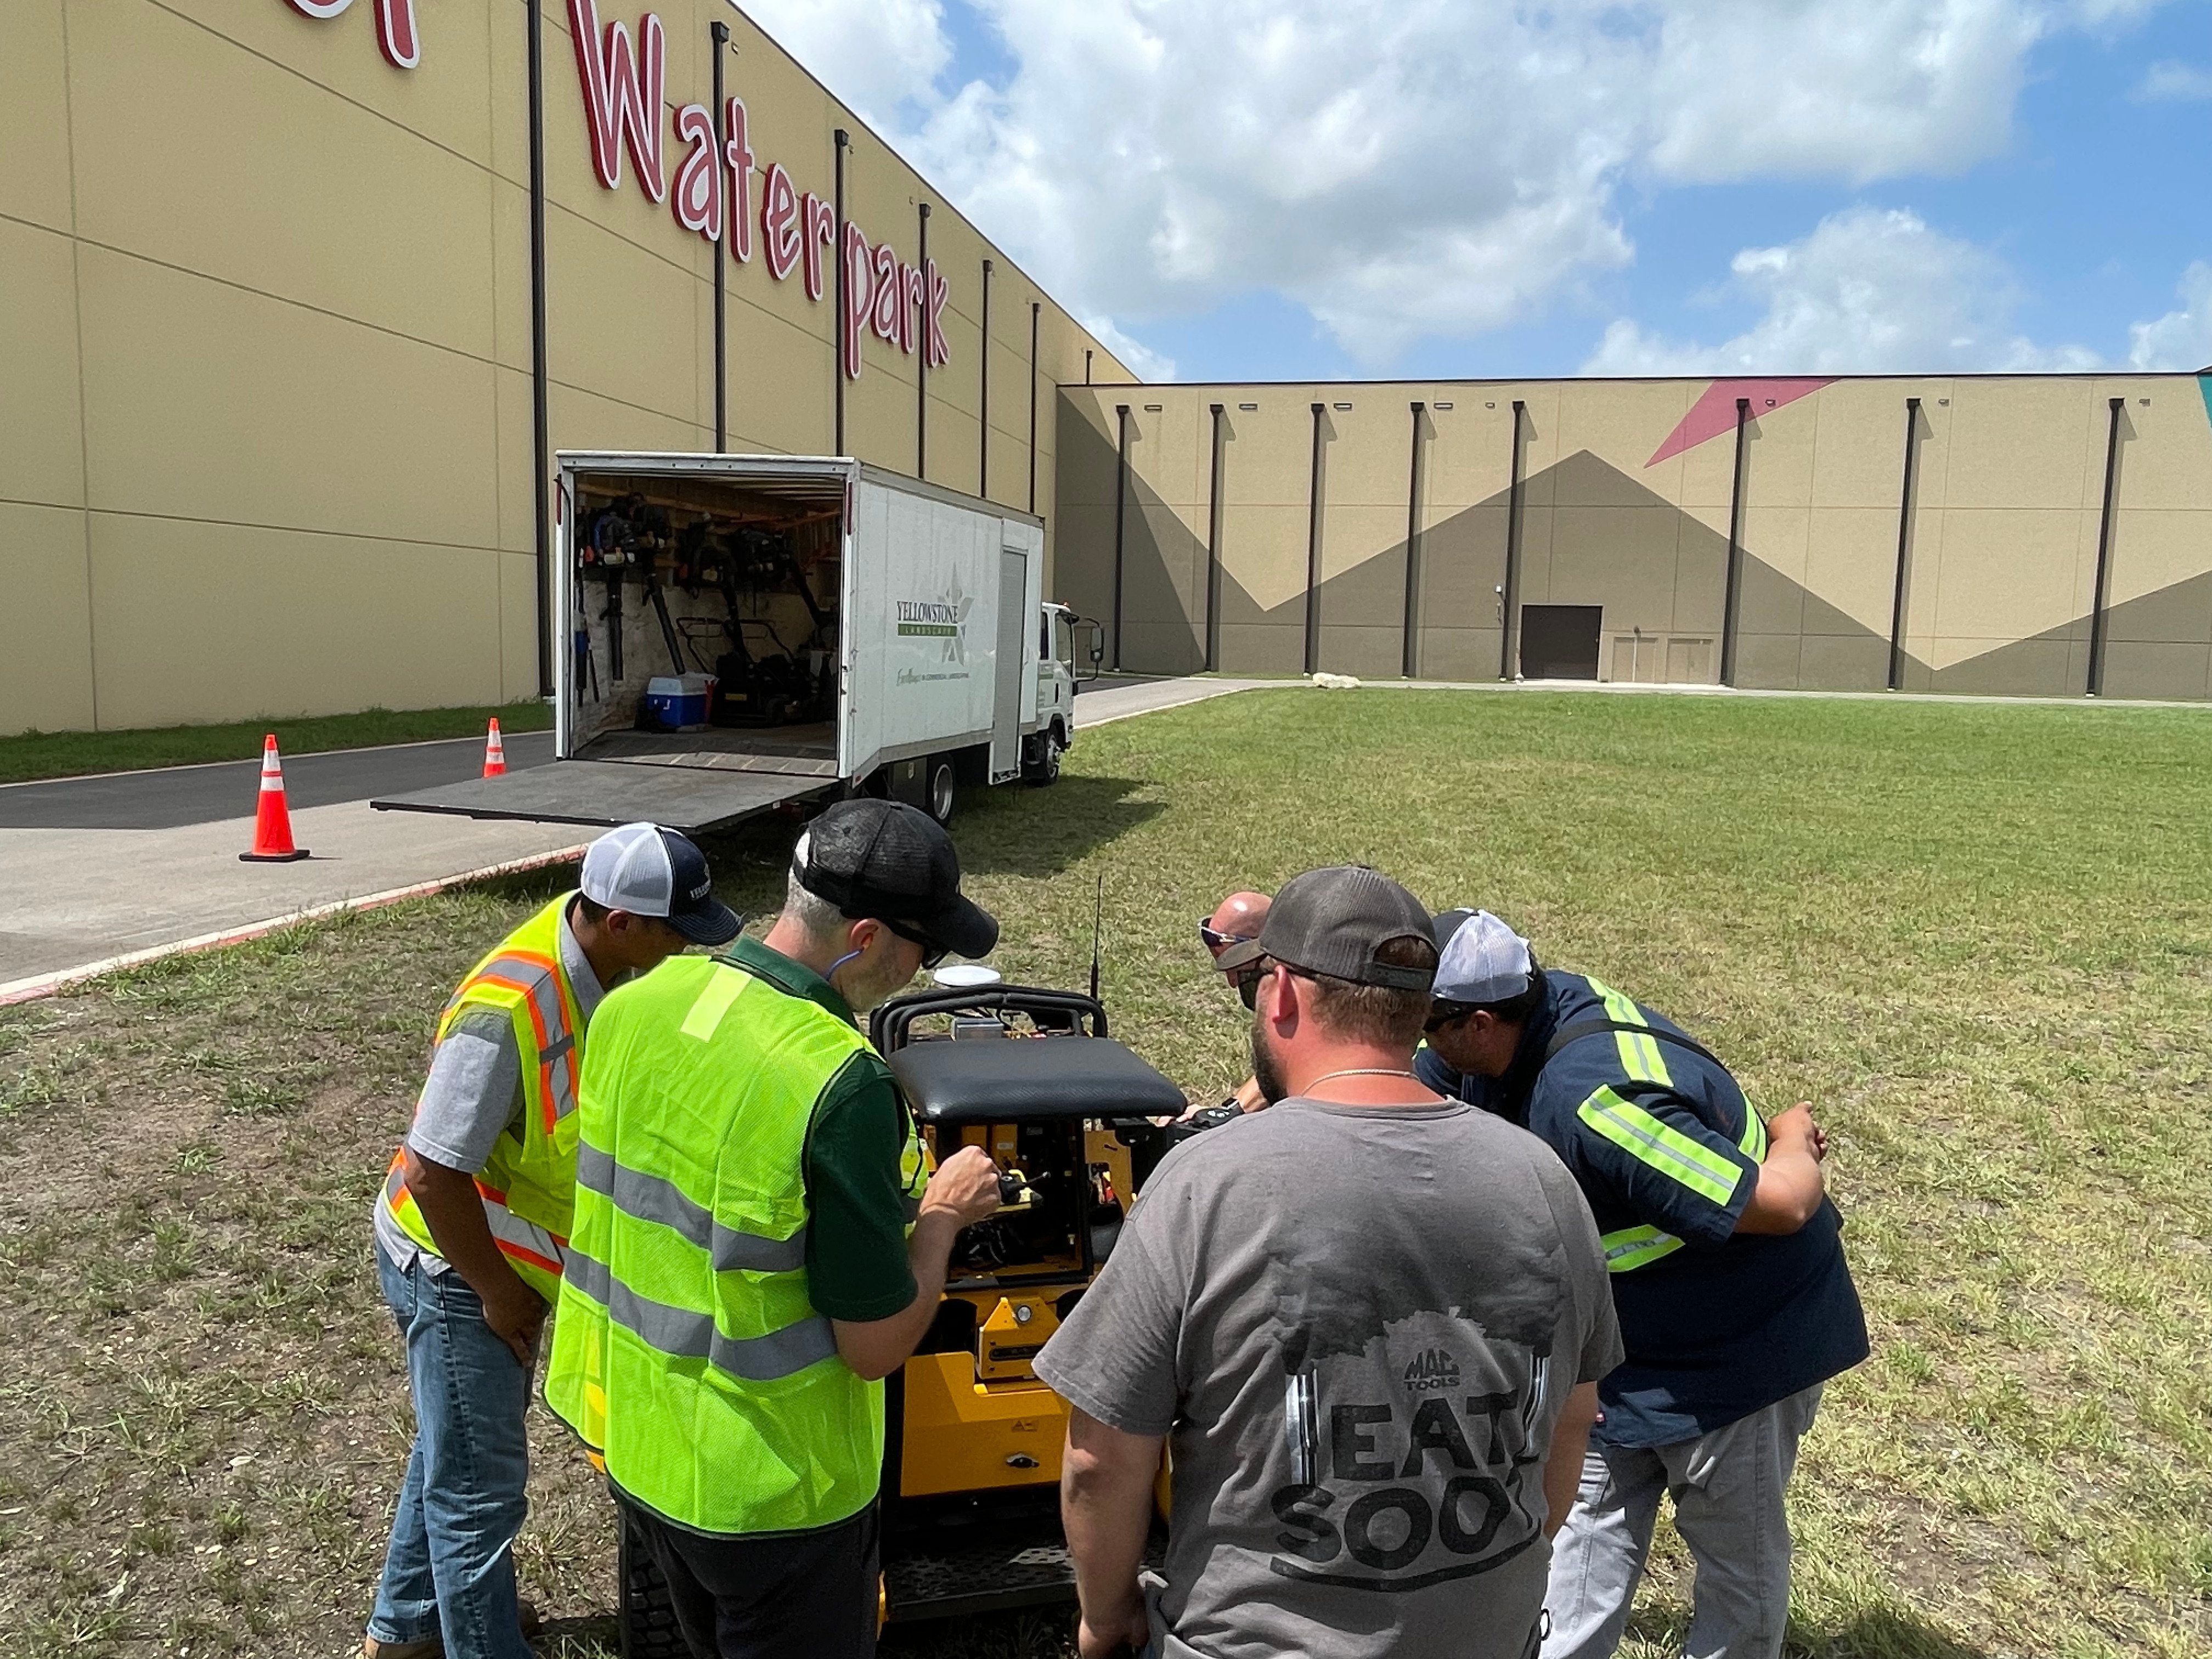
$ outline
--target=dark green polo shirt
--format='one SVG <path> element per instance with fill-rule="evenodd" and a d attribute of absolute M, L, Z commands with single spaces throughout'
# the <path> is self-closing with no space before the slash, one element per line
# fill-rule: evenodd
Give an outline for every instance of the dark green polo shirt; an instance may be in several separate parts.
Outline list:
<path fill-rule="evenodd" d="M 833 1319 L 866 1322 L 889 1317 L 908 1307 L 918 1291 L 908 1255 L 906 1196 L 900 1184 L 900 1163 L 908 1119 L 888 1066 L 871 1047 L 854 1053 L 816 1098 L 805 1144 L 803 1173 L 810 1212 L 806 1246 L 809 1298 L 817 1311 Z M 850 1024 L 855 1018 L 842 996 L 823 977 L 750 937 L 741 937 L 720 954 L 723 959 L 784 992 L 812 1001 Z"/>

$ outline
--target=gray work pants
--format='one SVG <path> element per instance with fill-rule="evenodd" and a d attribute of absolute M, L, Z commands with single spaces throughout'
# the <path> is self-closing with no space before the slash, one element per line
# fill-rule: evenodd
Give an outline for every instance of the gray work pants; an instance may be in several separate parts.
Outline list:
<path fill-rule="evenodd" d="M 1791 1543 L 1784 1502 L 1801 1438 L 1814 1421 L 1822 1389 L 1817 1385 L 1698 1438 L 1653 1448 L 1589 1446 L 1574 1509 L 1555 1541 L 1547 1595 L 1549 1628 L 1540 1659 L 1610 1659 L 1620 1640 L 1649 1549 L 1662 1493 L 1674 1498 L 1675 1525 L 1696 1562 L 1692 1619 L 1682 1650 L 1686 1659 L 1778 1659 L 1788 1610 Z"/>

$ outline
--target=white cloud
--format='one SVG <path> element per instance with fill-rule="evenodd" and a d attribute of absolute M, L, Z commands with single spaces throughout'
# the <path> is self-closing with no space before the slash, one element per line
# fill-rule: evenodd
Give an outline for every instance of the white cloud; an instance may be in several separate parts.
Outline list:
<path fill-rule="evenodd" d="M 936 81 L 953 58 L 940 0 L 744 0 L 740 9 L 824 82 L 857 114 L 888 134 L 904 100 L 934 100 Z"/>
<path fill-rule="evenodd" d="M 1174 380 L 1176 366 L 1173 359 L 1151 349 L 1118 327 L 1110 317 L 1093 316 L 1079 319 L 1092 336 L 1140 380 L 1164 382 Z"/>
<path fill-rule="evenodd" d="M 2081 346 L 2040 347 L 2012 331 L 2018 290 L 2004 263 L 1976 244 L 1943 235 L 1911 212 L 1858 207 L 1832 215 L 1803 240 L 1784 246 L 1744 249 L 1731 262 L 1731 289 L 1764 305 L 1764 313 L 1747 331 L 1716 346 L 1671 341 L 1626 319 L 1613 322 L 1582 372 L 1595 374 L 1738 374 L 2080 370 L 2099 367 L 2098 355 Z"/>
<path fill-rule="evenodd" d="M 2163 60 L 2152 64 L 2130 95 L 2137 102 L 2181 101 L 2199 101 L 2212 100 L 2212 71 L 2172 60 Z"/>
<path fill-rule="evenodd" d="M 2200 262 L 2191 264 L 2178 288 L 2185 306 L 2151 322 L 2135 324 L 2130 330 L 2130 366 L 2142 371 L 2172 370 L 2191 372 L 2212 364 L 2212 264 Z"/>
<path fill-rule="evenodd" d="M 1584 295 L 1587 283 L 1633 258 L 1618 204 L 1624 187 L 1790 177 L 1856 181 L 1964 168 L 2005 149 L 2032 48 L 2061 31 L 2119 27 L 2160 0 L 964 0 L 1003 39 L 1012 73 L 955 88 L 940 78 L 951 57 L 939 0 L 748 0 L 750 9 L 1069 305 L 1141 332 L 1146 320 L 1200 313 L 1241 292 L 1271 290 L 1304 306 L 1345 349 L 1379 369 L 1421 336 L 1466 338 Z"/>

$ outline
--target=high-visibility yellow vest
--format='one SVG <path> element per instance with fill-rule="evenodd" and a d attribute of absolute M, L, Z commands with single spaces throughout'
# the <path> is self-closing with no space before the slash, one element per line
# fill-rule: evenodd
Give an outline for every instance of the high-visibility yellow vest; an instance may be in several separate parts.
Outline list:
<path fill-rule="evenodd" d="M 721 958 L 684 957 L 611 995 L 597 1012 L 582 1084 L 577 1206 L 544 1386 L 547 1404 L 603 1456 L 608 1475 L 624 1493 L 677 1523 L 707 1533 L 739 1534 L 822 1528 L 857 1514 L 876 1497 L 884 1452 L 883 1385 L 862 1380 L 838 1358 L 832 1324 L 810 1304 L 805 1259 L 809 1208 L 802 1161 L 815 1103 L 866 1039 L 831 1010 Z M 922 1189 L 922 1154 L 909 1119 L 900 1172 L 910 1200 Z"/>
<path fill-rule="evenodd" d="M 509 1266 L 550 1304 L 557 1297 L 574 1201 L 579 1073 L 585 1023 L 562 958 L 559 933 L 572 893 L 557 897 L 516 929 L 476 966 L 453 993 L 438 1022 L 436 1038 L 441 1043 L 465 1012 L 491 1009 L 510 1019 L 519 1050 L 524 1103 L 521 1139 L 501 1133 L 475 1182 L 491 1234 Z M 394 1153 L 383 1200 L 398 1224 L 420 1248 L 439 1254 L 439 1248 L 405 1181 L 404 1153 Z"/>

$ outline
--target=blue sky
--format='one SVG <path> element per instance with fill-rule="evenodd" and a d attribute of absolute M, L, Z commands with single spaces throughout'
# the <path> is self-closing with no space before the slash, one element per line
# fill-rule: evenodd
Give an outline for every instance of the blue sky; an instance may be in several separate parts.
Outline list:
<path fill-rule="evenodd" d="M 2203 203 L 2212 144 L 2212 6 L 2201 0 L 1650 0 L 1532 11 L 1506 0 L 771 0 L 748 7 L 1088 322 L 1119 331 L 1146 368 L 1186 380 L 1722 371 L 1774 373 L 2199 365 L 2212 355 L 2212 251 Z"/>

